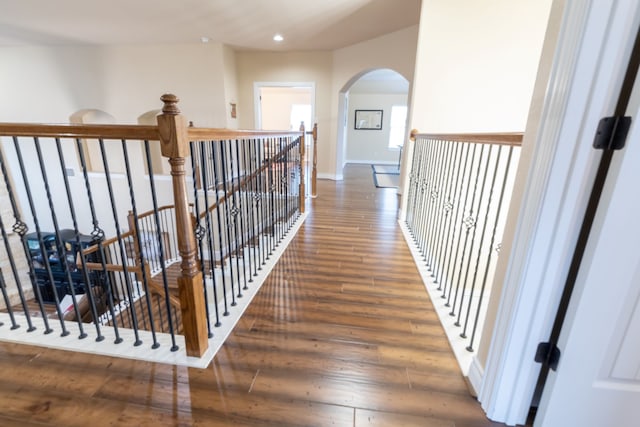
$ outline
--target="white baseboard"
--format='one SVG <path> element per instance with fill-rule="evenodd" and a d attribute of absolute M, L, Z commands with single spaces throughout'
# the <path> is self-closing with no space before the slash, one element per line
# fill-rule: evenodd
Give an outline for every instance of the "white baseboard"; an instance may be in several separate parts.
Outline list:
<path fill-rule="evenodd" d="M 468 383 L 472 390 L 475 396 L 477 396 L 481 387 L 483 376 L 484 378 L 484 367 L 481 365 L 476 356 L 474 356 L 469 367 L 468 376 Z"/>
<path fill-rule="evenodd" d="M 393 161 L 377 160 L 349 160 L 345 163 L 348 164 L 367 164 L 388 165 L 397 165 L 398 161 L 397 160 Z"/>
<path fill-rule="evenodd" d="M 341 174 L 332 174 L 322 173 L 318 173 L 317 175 L 317 179 L 321 179 L 330 180 L 339 181 L 343 180 L 343 175 Z"/>

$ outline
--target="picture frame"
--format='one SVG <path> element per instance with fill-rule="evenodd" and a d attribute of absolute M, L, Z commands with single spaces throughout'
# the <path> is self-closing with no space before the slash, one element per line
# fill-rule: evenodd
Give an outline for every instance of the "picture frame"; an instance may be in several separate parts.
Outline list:
<path fill-rule="evenodd" d="M 355 110 L 355 114 L 354 129 L 359 130 L 382 130 L 382 124 L 383 110 Z"/>

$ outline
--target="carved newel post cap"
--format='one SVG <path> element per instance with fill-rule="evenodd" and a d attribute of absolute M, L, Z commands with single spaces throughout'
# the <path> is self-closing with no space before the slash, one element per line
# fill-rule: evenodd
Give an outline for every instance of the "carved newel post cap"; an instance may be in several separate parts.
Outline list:
<path fill-rule="evenodd" d="M 181 113 L 177 106 L 179 99 L 176 95 L 172 94 L 163 94 L 160 99 L 164 104 L 162 111 L 164 114 L 173 115 L 177 115 Z"/>

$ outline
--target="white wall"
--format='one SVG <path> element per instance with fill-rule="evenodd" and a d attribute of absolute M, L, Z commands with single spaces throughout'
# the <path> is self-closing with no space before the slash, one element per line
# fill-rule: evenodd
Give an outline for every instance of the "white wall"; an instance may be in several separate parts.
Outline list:
<path fill-rule="evenodd" d="M 44 47 L 22 46 L 20 47 L 0 47 L 0 92 L 4 100 L 0 105 L 0 121 L 11 121 L 68 122 L 71 113 L 84 108 L 94 108 L 104 110 L 105 105 L 104 64 L 104 53 L 101 48 L 73 46 L 57 47 Z"/>
<path fill-rule="evenodd" d="M 105 74 L 104 80 L 106 101 L 104 110 L 115 116 L 119 122 L 133 122 L 142 113 L 162 106 L 160 96 L 164 93 L 173 93 L 181 99 L 178 106 L 187 119 L 202 127 L 226 127 L 226 100 L 224 84 L 225 71 L 222 45 L 217 43 L 187 44 L 144 46 L 111 46 L 105 48 L 104 64 Z"/>
<path fill-rule="evenodd" d="M 399 149 L 388 149 L 390 126 L 391 107 L 395 105 L 407 105 L 407 94 L 370 94 L 350 93 L 347 131 L 346 162 L 369 163 L 391 163 L 396 164 L 398 160 Z M 383 110 L 383 121 L 381 130 L 358 130 L 354 129 L 355 110 Z"/>
<path fill-rule="evenodd" d="M 232 129 L 238 129 L 238 114 L 236 108 L 236 117 L 232 117 L 232 104 L 237 105 L 239 95 L 236 64 L 235 53 L 231 47 L 225 45 L 223 48 L 224 85 L 225 96 L 226 120 L 226 127 Z"/>
<path fill-rule="evenodd" d="M 423 0 L 422 6 L 418 54 L 416 63 L 410 119 L 411 127 L 423 132 L 442 133 L 524 131 L 549 11 L 551 0 L 460 0 L 455 2 L 439 0 Z"/>
<path fill-rule="evenodd" d="M 92 108 L 99 109 L 115 116 L 118 123 L 135 123 L 138 116 L 144 112 L 163 107 L 159 97 L 166 92 L 174 93 L 181 99 L 179 106 L 188 119 L 202 126 L 225 126 L 226 110 L 225 75 L 232 74 L 233 65 L 224 54 L 224 47 L 218 43 L 203 44 L 143 45 L 122 46 L 0 47 L 0 91 L 3 95 L 3 102 L 0 106 L 0 121 L 15 121 L 68 122 L 71 114 L 78 110 Z M 233 97 L 233 79 L 227 78 L 230 82 L 229 97 Z"/>

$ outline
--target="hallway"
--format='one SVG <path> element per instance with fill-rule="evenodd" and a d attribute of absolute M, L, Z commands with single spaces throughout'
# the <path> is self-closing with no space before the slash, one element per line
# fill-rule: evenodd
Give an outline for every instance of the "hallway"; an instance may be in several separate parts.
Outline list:
<path fill-rule="evenodd" d="M 374 188 L 370 165 L 350 165 L 345 168 L 345 181 L 318 181 L 318 199 L 309 199 L 307 220 L 210 366 L 203 370 L 95 356 L 0 343 L 1 386 L 0 391 L 0 426 L 148 425 L 249 426 L 263 425 L 286 426 L 502 426 L 488 421 L 476 400 L 469 393 L 397 224 L 398 197 L 394 190 Z"/>

